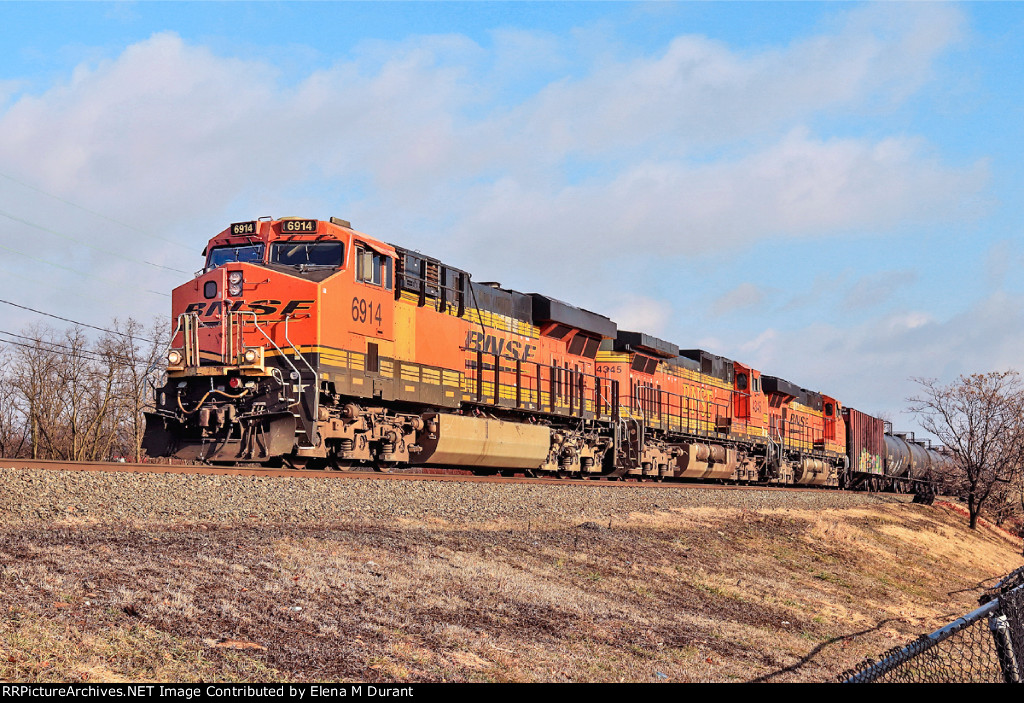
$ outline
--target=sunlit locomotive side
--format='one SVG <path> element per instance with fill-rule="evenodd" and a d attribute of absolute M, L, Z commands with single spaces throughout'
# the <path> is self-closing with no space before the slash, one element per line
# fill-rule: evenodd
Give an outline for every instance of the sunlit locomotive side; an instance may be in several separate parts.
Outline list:
<path fill-rule="evenodd" d="M 523 472 L 541 475 L 676 478 L 844 487 L 858 474 L 848 458 L 847 411 L 834 399 L 702 350 L 687 350 L 643 333 L 620 330 L 611 319 L 537 293 L 526 294 L 470 279 L 470 274 L 417 252 L 388 244 L 355 230 L 345 220 L 267 219 L 233 224 L 208 242 L 204 271 L 172 293 L 174 333 L 165 386 L 157 392 L 157 407 L 147 415 L 146 449 L 150 455 L 214 462 L 352 467 L 447 466 L 486 472 Z"/>

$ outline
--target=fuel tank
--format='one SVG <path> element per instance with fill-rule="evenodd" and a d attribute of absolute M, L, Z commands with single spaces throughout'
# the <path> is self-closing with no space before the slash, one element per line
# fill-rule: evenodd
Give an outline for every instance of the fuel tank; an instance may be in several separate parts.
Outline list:
<path fill-rule="evenodd" d="M 536 469 L 546 462 L 551 446 L 551 429 L 545 426 L 504 421 L 496 419 L 439 413 L 424 415 L 425 428 L 418 433 L 417 444 L 422 448 L 413 461 L 418 464 L 444 466 L 467 466 L 512 469 Z"/>

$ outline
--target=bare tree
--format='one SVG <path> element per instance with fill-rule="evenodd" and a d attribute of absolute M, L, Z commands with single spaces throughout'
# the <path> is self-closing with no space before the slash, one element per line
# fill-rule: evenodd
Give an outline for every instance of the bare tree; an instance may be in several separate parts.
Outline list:
<path fill-rule="evenodd" d="M 0 455 L 73 460 L 100 460 L 118 456 L 139 460 L 144 426 L 143 412 L 153 401 L 153 387 L 165 370 L 163 355 L 169 333 L 162 319 L 148 334 L 139 323 L 129 318 L 123 321 L 114 320 L 110 330 L 93 344 L 80 326 L 61 331 L 45 326 L 35 326 L 15 335 L 0 353 Z"/>
<path fill-rule="evenodd" d="M 23 415 L 19 406 L 15 390 L 7 378 L 0 376 L 0 456 L 7 457 L 16 457 L 22 452 L 27 438 L 26 426 Z M 4 349 L 0 349 L 0 369 L 6 369 L 11 361 L 8 352 Z"/>
<path fill-rule="evenodd" d="M 934 379 L 913 379 L 921 388 L 921 392 L 908 400 L 925 430 L 938 437 L 952 455 L 953 461 L 952 474 L 945 477 L 949 485 L 966 500 L 972 529 L 976 529 L 979 514 L 991 497 L 998 493 L 1020 473 L 1024 464 L 1024 381 L 1015 370 L 962 376 L 949 385 L 943 385 Z"/>
<path fill-rule="evenodd" d="M 24 417 L 27 429 L 30 458 L 35 459 L 53 456 L 58 441 L 56 428 L 61 424 L 56 420 L 61 408 L 59 385 L 56 380 L 56 370 L 60 355 L 54 345 L 54 331 L 48 327 L 35 326 L 25 331 L 22 336 L 28 342 L 19 344 L 11 364 L 7 368 L 10 372 L 10 382 L 15 394 L 14 400 Z"/>
<path fill-rule="evenodd" d="M 145 426 L 144 411 L 153 405 L 153 392 L 164 371 L 166 349 L 169 344 L 169 332 L 164 318 L 155 319 L 148 333 L 137 320 L 129 318 L 122 322 L 115 319 L 113 324 L 114 334 L 108 334 L 101 339 L 99 349 L 117 362 L 116 411 L 118 426 L 117 450 L 119 455 L 140 462 L 142 452 L 141 445 Z"/>

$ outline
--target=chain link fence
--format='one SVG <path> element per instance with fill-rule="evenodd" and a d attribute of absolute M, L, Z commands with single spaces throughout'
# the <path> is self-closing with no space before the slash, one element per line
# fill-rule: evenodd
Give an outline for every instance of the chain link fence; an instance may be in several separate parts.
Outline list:
<path fill-rule="evenodd" d="M 924 635 L 906 647 L 889 650 L 878 661 L 868 660 L 841 675 L 838 680 L 849 683 L 878 682 L 909 683 L 983 682 L 1024 682 L 1024 566 L 1005 578 L 981 597 L 979 608 L 931 634 Z"/>

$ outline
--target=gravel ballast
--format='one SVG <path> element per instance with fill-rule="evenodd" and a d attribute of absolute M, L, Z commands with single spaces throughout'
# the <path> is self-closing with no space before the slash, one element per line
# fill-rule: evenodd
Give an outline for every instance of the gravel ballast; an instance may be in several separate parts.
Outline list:
<path fill-rule="evenodd" d="M 564 521 L 574 525 L 584 520 L 605 521 L 635 513 L 649 513 L 688 508 L 715 508 L 749 510 L 794 509 L 815 510 L 838 509 L 889 502 L 907 501 L 910 497 L 835 491 L 727 490 L 689 485 L 677 487 L 637 485 L 559 485 L 407 480 L 372 480 L 353 478 L 308 478 L 37 470 L 0 467 L 0 518 L 9 523 L 75 519 L 91 522 L 172 521 L 201 522 L 229 522 L 254 519 L 279 523 L 298 523 L 342 521 L 439 520 L 455 524 L 525 522 L 540 526 Z"/>

